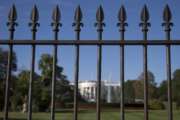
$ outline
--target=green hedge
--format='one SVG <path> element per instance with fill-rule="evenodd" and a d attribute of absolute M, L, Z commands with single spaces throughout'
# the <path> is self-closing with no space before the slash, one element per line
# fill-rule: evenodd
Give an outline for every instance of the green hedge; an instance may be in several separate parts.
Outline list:
<path fill-rule="evenodd" d="M 149 104 L 149 108 L 153 110 L 156 110 L 165 109 L 165 106 L 163 102 L 159 100 L 155 100 L 157 99 L 153 100 L 150 100 Z"/>

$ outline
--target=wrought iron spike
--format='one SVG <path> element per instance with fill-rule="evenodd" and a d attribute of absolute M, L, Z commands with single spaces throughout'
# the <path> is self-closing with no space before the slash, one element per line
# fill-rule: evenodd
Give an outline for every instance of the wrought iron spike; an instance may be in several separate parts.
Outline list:
<path fill-rule="evenodd" d="M 52 18 L 55 23 L 59 23 L 60 19 L 61 19 L 61 15 L 58 5 L 54 8 Z"/>
<path fill-rule="evenodd" d="M 96 16 L 96 20 L 99 22 L 103 22 L 104 18 L 104 14 L 102 6 L 100 5 L 97 11 Z"/>
<path fill-rule="evenodd" d="M 81 31 L 81 27 L 83 27 L 83 23 L 81 22 L 82 20 L 82 16 L 83 18 L 82 12 L 80 6 L 79 4 L 75 11 L 74 19 L 74 23 L 71 25 L 75 27 L 75 31 Z"/>
<path fill-rule="evenodd" d="M 38 31 L 37 30 L 37 26 L 38 27 L 40 26 L 39 22 L 38 24 L 39 16 L 38 10 L 36 6 L 35 4 L 32 10 L 30 18 L 31 16 L 30 20 L 31 18 L 31 23 L 30 21 L 29 26 L 32 26 L 32 29 L 30 29 L 34 32 Z"/>
<path fill-rule="evenodd" d="M 82 12 L 79 4 L 78 7 L 76 9 L 75 13 L 74 20 L 80 22 L 81 21 L 83 16 L 82 17 Z"/>
<path fill-rule="evenodd" d="M 171 26 L 173 26 L 173 23 L 171 22 L 172 16 L 170 9 L 168 5 L 166 5 L 164 9 L 163 16 L 164 23 L 162 23 L 162 27 L 163 25 L 165 27 L 165 31 L 171 31 Z"/>
<path fill-rule="evenodd" d="M 118 27 L 120 27 L 119 31 L 123 31 L 124 33 L 125 29 L 125 26 L 129 26 L 128 25 L 126 22 L 127 16 L 126 15 L 126 11 L 123 5 L 122 5 L 120 9 L 119 8 L 118 18 L 119 22 L 117 24 Z"/>
<path fill-rule="evenodd" d="M 96 13 L 96 18 L 97 22 L 93 25 L 95 25 L 96 28 L 97 26 L 97 31 L 101 31 L 102 33 L 103 29 L 103 28 L 105 25 L 104 21 L 103 23 L 104 19 L 104 14 L 102 6 L 100 5 Z"/>
<path fill-rule="evenodd" d="M 31 21 L 33 22 L 37 22 L 39 19 L 39 13 L 37 8 L 35 4 L 34 6 L 31 13 Z"/>
<path fill-rule="evenodd" d="M 51 24 L 52 28 L 53 26 L 53 31 L 54 31 L 58 32 L 59 30 L 59 26 L 62 26 L 61 22 L 60 24 L 61 15 L 58 5 L 54 8 L 52 16 L 53 22 Z"/>
<path fill-rule="evenodd" d="M 120 22 L 125 22 L 127 18 L 126 13 L 126 11 L 123 5 L 122 5 L 120 9 L 118 14 L 118 18 Z"/>
<path fill-rule="evenodd" d="M 144 22 L 148 22 L 149 18 L 149 13 L 146 5 L 144 5 L 144 6 L 141 13 L 141 21 Z"/>
<path fill-rule="evenodd" d="M 166 5 L 164 9 L 163 16 L 163 20 L 166 22 L 170 22 L 172 17 L 170 9 L 168 5 Z"/>
<path fill-rule="evenodd" d="M 15 5 L 13 4 L 11 9 L 10 10 L 8 17 L 9 21 L 16 21 L 17 19 L 17 13 Z"/>

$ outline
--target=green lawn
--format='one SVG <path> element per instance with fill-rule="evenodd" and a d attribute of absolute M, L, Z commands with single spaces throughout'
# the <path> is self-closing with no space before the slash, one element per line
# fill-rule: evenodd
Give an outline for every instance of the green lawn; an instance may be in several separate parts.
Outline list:
<path fill-rule="evenodd" d="M 143 111 L 139 111 L 129 110 L 125 112 L 125 114 L 126 120 L 143 120 Z M 163 110 L 165 111 L 157 110 L 153 110 L 155 111 L 150 111 L 149 117 L 150 115 L 150 120 L 167 120 L 167 111 Z M 103 111 L 101 114 L 101 116 L 102 120 L 119 120 L 119 111 L 115 110 L 111 111 L 110 110 L 108 111 Z M 96 118 L 96 114 L 93 110 L 89 111 L 85 110 L 87 111 L 83 111 L 79 112 L 79 120 L 95 120 Z M 73 116 L 72 112 L 59 112 L 61 113 L 56 113 L 56 120 L 72 120 L 72 116 Z M 25 120 L 27 115 L 27 114 L 20 113 L 16 112 L 10 112 L 9 114 L 9 118 L 12 120 Z M 50 118 L 50 113 L 33 113 L 33 120 L 49 120 Z M 174 111 L 174 120 L 180 120 L 180 111 Z M 3 117 L 3 113 L 1 111 L 0 113 L 0 119 L 4 118 Z"/>

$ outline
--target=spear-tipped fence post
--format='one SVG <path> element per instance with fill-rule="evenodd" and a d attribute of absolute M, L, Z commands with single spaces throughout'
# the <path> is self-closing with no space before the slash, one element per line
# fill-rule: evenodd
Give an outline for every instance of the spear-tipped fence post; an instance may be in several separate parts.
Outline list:
<path fill-rule="evenodd" d="M 74 68 L 75 66 L 74 77 L 74 84 L 75 82 L 74 86 L 75 84 L 74 89 L 74 113 L 73 120 L 77 120 L 78 118 L 78 97 L 79 99 L 78 90 L 79 72 L 79 52 L 80 50 L 79 45 L 76 45 L 75 48 L 75 64 Z M 82 19 L 83 15 L 82 17 L 82 12 L 80 6 L 78 6 L 75 11 L 74 20 L 73 26 L 75 27 L 76 36 L 76 40 L 79 41 L 80 39 L 80 35 L 81 27 L 83 27 Z"/>
<path fill-rule="evenodd" d="M 28 120 L 32 120 L 32 95 L 33 91 L 32 93 L 33 83 L 34 78 L 35 66 L 35 52 L 36 48 L 35 50 L 35 45 L 32 45 L 32 49 L 30 50 L 32 50 L 31 67 L 30 75 L 29 86 L 28 101 L 28 117 L 27 115 L 28 119 L 27 117 Z M 38 27 L 41 25 L 38 23 L 39 17 L 39 13 L 37 8 L 35 4 L 32 10 L 31 15 L 30 17 L 31 21 L 29 24 L 30 28 L 31 26 L 32 35 L 32 39 L 35 40 L 36 40 L 36 36 L 37 28 Z"/>
<path fill-rule="evenodd" d="M 172 102 L 172 87 L 171 72 L 171 47 L 172 46 L 168 45 L 166 47 L 166 63 L 167 75 L 168 89 L 167 93 L 168 91 L 168 120 L 173 120 Z M 170 9 L 168 5 L 166 5 L 164 9 L 163 16 L 164 23 L 161 25 L 164 26 L 165 29 L 164 29 L 166 36 L 166 40 L 169 41 L 170 41 L 171 37 L 170 38 L 171 26 L 173 26 L 173 23 L 171 22 L 172 16 Z"/>
<path fill-rule="evenodd" d="M 5 89 L 5 95 L 4 110 L 4 120 L 8 120 L 9 100 L 9 92 L 11 79 L 12 71 L 12 67 L 13 51 L 13 45 L 9 45 L 8 61 L 7 68 L 6 84 Z M 12 8 L 11 8 L 9 13 L 8 18 L 7 26 L 9 27 L 9 31 L 10 35 L 9 34 L 9 39 L 11 42 L 14 38 L 15 27 L 18 25 L 16 21 L 17 19 L 17 13 L 15 5 L 13 4 Z"/>
<path fill-rule="evenodd" d="M 97 47 L 98 51 L 97 64 L 97 88 L 96 92 L 97 90 L 96 99 L 96 107 L 97 111 L 96 109 L 97 114 L 96 116 L 96 120 L 100 120 L 101 118 L 100 119 L 101 105 L 101 78 L 102 74 L 101 76 L 102 72 L 101 73 L 102 69 L 102 45 L 98 45 L 98 49 Z M 102 6 L 99 6 L 99 7 L 96 13 L 96 20 L 97 22 L 95 23 L 95 27 L 97 27 L 98 36 L 98 40 L 101 41 L 102 41 L 102 36 L 103 28 L 105 25 L 104 21 L 103 23 L 104 19 L 104 14 Z"/>
<path fill-rule="evenodd" d="M 121 88 L 120 90 L 121 94 L 121 98 L 120 103 L 121 101 L 120 106 L 120 116 L 121 120 L 124 120 L 125 119 L 125 115 L 123 114 L 125 114 L 124 109 L 124 45 L 120 45 L 120 80 L 121 86 L 120 84 Z M 125 41 L 124 40 L 125 27 L 129 24 L 126 23 L 127 16 L 126 15 L 126 11 L 124 7 L 125 6 L 121 6 L 120 11 L 119 9 L 118 17 L 119 23 L 116 25 L 119 27 L 120 37 L 121 41 Z"/>
<path fill-rule="evenodd" d="M 143 46 L 143 63 L 144 79 L 144 120 L 148 120 L 149 119 L 148 114 L 148 68 L 147 53 L 147 44 L 146 44 L 144 45 Z M 147 41 L 148 26 L 149 27 L 150 27 L 149 18 L 150 17 L 149 14 L 148 10 L 146 5 L 145 5 L 142 10 L 141 13 L 141 21 L 140 25 L 142 28 L 143 36 L 143 40 Z"/>
<path fill-rule="evenodd" d="M 57 56 L 58 46 L 56 45 L 54 45 L 53 58 L 53 64 L 52 79 L 51 94 L 51 118 L 49 119 L 54 120 L 55 120 L 55 108 L 56 92 L 56 79 L 57 75 L 56 77 L 57 71 L 56 73 L 57 69 L 56 71 L 57 63 Z M 59 27 L 63 26 L 62 25 L 60 22 L 61 18 L 61 15 L 58 5 L 54 8 L 52 15 L 52 19 L 53 21 L 51 24 L 52 28 L 53 26 L 54 36 L 54 40 L 57 41 L 58 39 Z"/>

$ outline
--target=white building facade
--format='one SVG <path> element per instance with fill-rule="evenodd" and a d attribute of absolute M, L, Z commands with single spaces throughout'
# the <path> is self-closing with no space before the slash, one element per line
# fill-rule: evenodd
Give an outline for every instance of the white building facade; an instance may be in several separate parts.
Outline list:
<path fill-rule="evenodd" d="M 101 100 L 102 100 L 108 103 L 119 102 L 120 96 L 120 84 L 117 82 L 102 81 L 101 86 Z M 89 80 L 91 81 L 80 81 L 79 84 L 78 89 L 79 87 L 79 91 L 82 97 L 86 100 L 90 102 L 94 102 L 96 101 L 97 85 L 97 81 Z"/>

